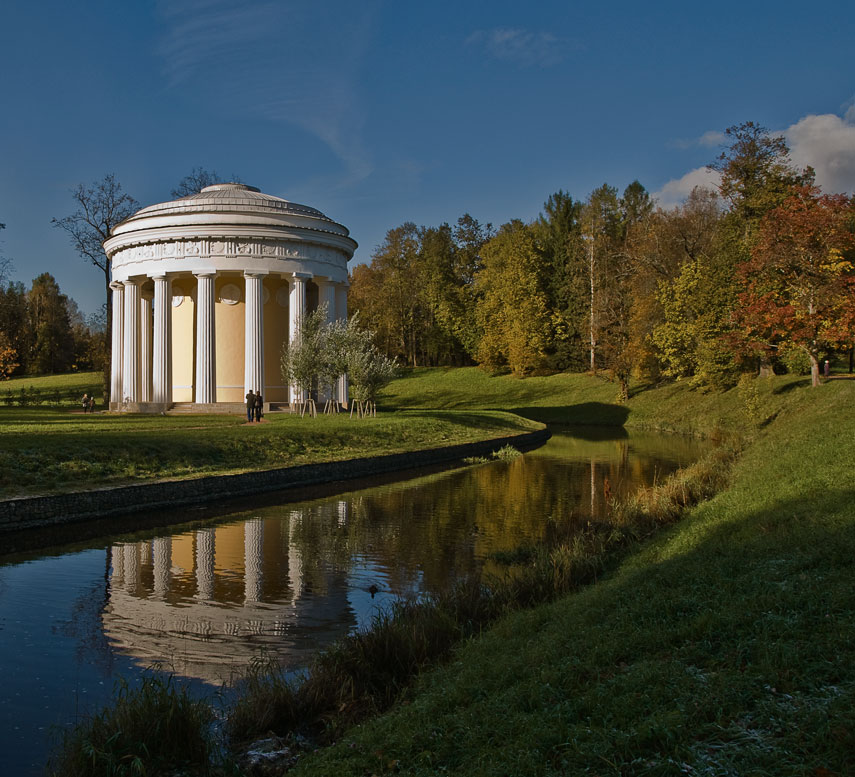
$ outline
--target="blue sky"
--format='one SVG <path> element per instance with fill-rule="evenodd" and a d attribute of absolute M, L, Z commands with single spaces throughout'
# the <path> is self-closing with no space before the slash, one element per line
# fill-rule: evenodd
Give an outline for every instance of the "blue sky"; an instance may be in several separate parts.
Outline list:
<path fill-rule="evenodd" d="M 435 225 L 466 213 L 496 225 L 515 217 L 533 220 L 549 194 L 561 188 L 580 199 L 605 181 L 622 188 L 636 177 L 667 206 L 706 178 L 702 167 L 716 157 L 724 128 L 749 119 L 786 134 L 798 163 L 812 163 L 826 190 L 855 191 L 855 69 L 851 55 L 855 8 L 850 2 L 532 2 L 326 2 L 187 0 L 134 2 L 6 0 L 0 12 L 0 212 L 2 251 L 14 264 L 13 279 L 28 282 L 48 270 L 88 314 L 103 302 L 100 271 L 80 260 L 50 220 L 73 212 L 69 189 L 112 173 L 143 206 L 171 198 L 169 192 L 192 168 L 201 166 L 259 187 L 266 192 L 318 208 L 347 226 L 360 245 L 355 261 L 367 261 L 387 230 L 406 221 Z"/>

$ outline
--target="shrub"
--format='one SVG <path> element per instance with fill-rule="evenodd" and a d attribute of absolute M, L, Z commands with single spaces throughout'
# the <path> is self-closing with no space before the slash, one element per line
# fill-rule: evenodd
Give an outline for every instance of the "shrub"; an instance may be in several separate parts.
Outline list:
<path fill-rule="evenodd" d="M 49 761 L 48 774 L 60 777 L 122 777 L 126 775 L 157 774 L 166 769 L 184 765 L 200 767 L 207 774 L 212 750 L 210 730 L 213 714 L 210 704 L 203 700 L 192 700 L 184 688 L 176 688 L 172 678 L 152 674 L 144 678 L 140 687 L 132 689 L 124 682 L 119 682 L 115 702 L 103 711 L 86 719 L 64 734 L 61 743 Z"/>

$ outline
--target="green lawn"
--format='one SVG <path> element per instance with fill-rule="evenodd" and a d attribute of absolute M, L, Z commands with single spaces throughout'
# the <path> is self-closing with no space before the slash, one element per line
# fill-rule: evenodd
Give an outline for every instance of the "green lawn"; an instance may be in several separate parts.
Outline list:
<path fill-rule="evenodd" d="M 537 424 L 507 413 L 464 411 L 418 411 L 381 414 L 375 419 L 351 419 L 345 414 L 302 419 L 288 414 L 267 414 L 265 424 L 246 425 L 243 416 L 210 415 L 192 416 L 153 416 L 105 414 L 84 415 L 53 408 L 0 408 L 0 487 L 4 496 L 101 486 L 157 478 L 187 477 L 272 468 L 406 451 L 503 436 L 535 429 Z"/>
<path fill-rule="evenodd" d="M 731 486 L 633 554 L 597 584 L 557 602 L 509 616 L 479 638 L 460 647 L 452 663 L 428 673 L 391 713 L 359 727 L 334 747 L 303 760 L 295 775 L 437 774 L 478 775 L 840 775 L 855 774 L 855 488 L 855 381 L 838 380 L 813 390 L 798 379 L 776 379 L 761 388 L 762 419 L 732 475 Z M 751 425 L 738 392 L 705 397 L 673 387 L 631 400 L 629 419 L 652 421 L 659 396 L 666 426 L 681 414 L 691 429 Z M 602 387 L 579 376 L 559 376 L 567 385 L 586 380 L 583 402 L 603 402 Z M 541 407 L 563 406 L 572 393 L 538 402 L 520 381 L 520 403 Z M 473 383 L 479 376 L 451 374 L 446 379 Z M 404 394 L 399 383 L 389 398 Z M 447 405 L 467 404 L 463 396 Z"/>

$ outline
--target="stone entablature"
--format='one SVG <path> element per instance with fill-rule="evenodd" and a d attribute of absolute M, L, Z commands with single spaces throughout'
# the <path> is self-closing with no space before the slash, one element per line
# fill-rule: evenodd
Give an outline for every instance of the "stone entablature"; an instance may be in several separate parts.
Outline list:
<path fill-rule="evenodd" d="M 317 210 L 268 195 L 246 185 L 232 183 L 209 186 L 196 195 L 143 208 L 113 230 L 104 247 L 111 264 L 113 297 L 111 404 L 112 408 L 149 406 L 159 411 L 177 401 L 205 404 L 241 401 L 247 390 L 262 391 L 267 401 L 293 401 L 298 398 L 278 379 L 278 362 L 282 345 L 293 340 L 305 312 L 326 303 L 330 321 L 347 317 L 347 264 L 357 246 L 346 229 Z M 346 403 L 346 382 L 342 379 L 336 393 Z"/>

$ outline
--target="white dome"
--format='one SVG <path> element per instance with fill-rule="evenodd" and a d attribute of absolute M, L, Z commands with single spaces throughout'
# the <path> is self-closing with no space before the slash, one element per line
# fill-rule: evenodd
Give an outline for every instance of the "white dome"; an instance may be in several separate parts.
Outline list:
<path fill-rule="evenodd" d="M 254 187 L 238 183 L 223 183 L 205 187 L 201 192 L 175 200 L 147 206 L 114 228 L 103 246 L 111 262 L 114 280 L 123 281 L 132 277 L 206 270 L 221 272 L 307 273 L 339 282 L 347 281 L 347 264 L 357 246 L 346 228 L 316 209 L 264 193 Z"/>

